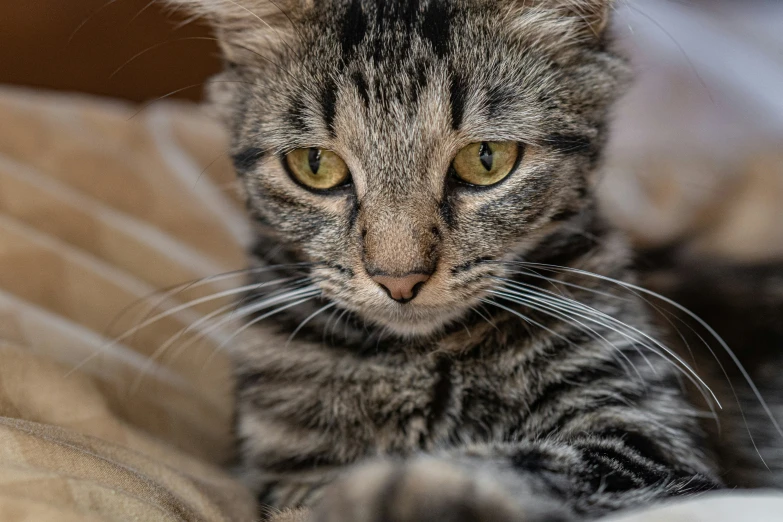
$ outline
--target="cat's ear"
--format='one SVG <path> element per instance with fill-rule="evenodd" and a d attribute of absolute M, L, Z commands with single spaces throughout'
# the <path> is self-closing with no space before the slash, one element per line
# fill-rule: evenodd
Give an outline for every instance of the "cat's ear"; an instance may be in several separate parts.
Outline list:
<path fill-rule="evenodd" d="M 293 26 L 295 19 L 312 6 L 312 0 L 164 0 L 169 5 L 195 16 L 204 18 L 213 26 L 223 52 L 227 60 L 237 63 L 251 63 L 264 60 L 269 53 L 282 46 L 295 35 Z"/>
<path fill-rule="evenodd" d="M 614 4 L 614 0 L 510 0 L 511 18 L 517 30 L 531 35 L 535 35 L 544 43 L 548 43 L 554 46 L 566 46 L 583 44 L 600 40 L 605 33 L 611 17 L 611 12 Z"/>

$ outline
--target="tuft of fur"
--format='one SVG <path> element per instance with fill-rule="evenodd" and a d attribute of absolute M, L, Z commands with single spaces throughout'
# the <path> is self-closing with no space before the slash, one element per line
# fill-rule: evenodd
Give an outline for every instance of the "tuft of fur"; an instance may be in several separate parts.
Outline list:
<path fill-rule="evenodd" d="M 608 512 L 723 486 L 699 422 L 701 414 L 687 399 L 680 380 L 689 379 L 707 394 L 694 369 L 659 341 L 648 307 L 631 286 L 637 280 L 625 240 L 596 211 L 593 189 L 607 137 L 612 105 L 627 84 L 630 71 L 607 31 L 611 3 L 607 0 L 302 0 L 174 0 L 212 19 L 230 62 L 212 92 L 232 134 L 232 154 L 259 240 L 251 255 L 257 288 L 294 281 L 270 294 L 250 292 L 237 312 L 256 327 L 232 348 L 237 372 L 237 426 L 244 477 L 264 506 L 276 508 L 314 507 L 317 520 L 586 520 Z M 464 187 L 450 175 L 450 163 L 461 148 L 482 140 L 519 142 L 523 160 L 507 179 L 489 188 Z M 282 157 L 296 148 L 323 148 L 341 155 L 351 171 L 351 183 L 326 194 L 305 189 L 287 174 Z M 393 276 L 425 272 L 430 276 L 414 301 L 394 302 L 371 277 L 377 271 Z"/>

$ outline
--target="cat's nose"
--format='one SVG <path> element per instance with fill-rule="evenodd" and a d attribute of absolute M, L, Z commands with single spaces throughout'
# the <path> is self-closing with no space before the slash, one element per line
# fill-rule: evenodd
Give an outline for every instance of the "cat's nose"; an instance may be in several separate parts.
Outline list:
<path fill-rule="evenodd" d="M 396 277 L 384 275 L 376 275 L 371 278 L 382 287 L 392 299 L 401 303 L 406 303 L 414 299 L 423 285 L 430 279 L 430 274 L 415 273 L 400 277 Z"/>

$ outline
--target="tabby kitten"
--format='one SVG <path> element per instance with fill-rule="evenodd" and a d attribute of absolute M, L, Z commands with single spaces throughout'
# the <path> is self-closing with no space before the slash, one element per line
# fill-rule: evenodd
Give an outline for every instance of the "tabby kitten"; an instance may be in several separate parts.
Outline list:
<path fill-rule="evenodd" d="M 260 288 L 287 281 L 286 291 L 250 293 L 239 312 L 254 315 L 255 332 L 233 348 L 238 384 L 237 426 L 244 476 L 264 507 L 312 507 L 315 521 L 438 520 L 539 521 L 591 519 L 614 510 L 721 487 L 697 423 L 698 414 L 681 392 L 683 376 L 701 385 L 686 363 L 656 341 L 642 299 L 623 285 L 634 282 L 626 243 L 595 211 L 593 189 L 606 140 L 610 108 L 628 81 L 628 67 L 608 36 L 610 0 L 175 0 L 214 22 L 228 65 L 212 85 L 213 97 L 231 129 L 234 160 L 258 234 L 253 273 Z"/>

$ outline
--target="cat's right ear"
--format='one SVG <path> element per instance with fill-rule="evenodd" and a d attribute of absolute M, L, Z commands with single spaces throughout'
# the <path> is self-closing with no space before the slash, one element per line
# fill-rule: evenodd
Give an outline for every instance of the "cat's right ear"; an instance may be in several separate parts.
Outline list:
<path fill-rule="evenodd" d="M 163 0 L 169 5 L 197 17 L 205 18 L 213 27 L 227 61 L 243 64 L 256 63 L 266 57 L 294 37 L 294 25 L 299 17 L 312 6 L 313 0 Z"/>

